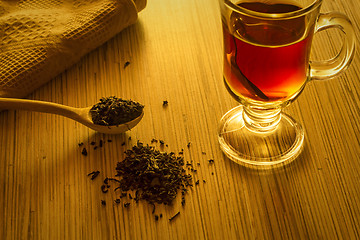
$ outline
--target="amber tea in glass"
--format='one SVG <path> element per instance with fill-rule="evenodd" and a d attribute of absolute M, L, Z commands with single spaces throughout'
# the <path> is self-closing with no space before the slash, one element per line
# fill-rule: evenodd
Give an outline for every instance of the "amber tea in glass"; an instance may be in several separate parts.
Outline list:
<path fill-rule="evenodd" d="M 223 72 L 225 85 L 229 92 L 241 105 L 231 110 L 222 117 L 218 135 L 221 148 L 230 159 L 247 166 L 267 168 L 282 165 L 290 162 L 298 156 L 302 148 L 304 136 L 304 132 L 301 126 L 288 115 L 281 113 L 281 109 L 293 101 L 301 92 L 309 80 L 316 79 L 327 79 L 338 75 L 350 64 L 354 51 L 354 35 L 352 25 L 347 17 L 339 13 L 319 14 L 322 0 L 248 0 L 242 1 L 220 0 L 222 20 L 224 52 L 224 63 Z M 346 37 L 342 48 L 337 56 L 329 61 L 317 62 L 310 62 L 310 54 L 312 41 L 314 34 L 326 28 L 338 28 L 342 30 Z"/>

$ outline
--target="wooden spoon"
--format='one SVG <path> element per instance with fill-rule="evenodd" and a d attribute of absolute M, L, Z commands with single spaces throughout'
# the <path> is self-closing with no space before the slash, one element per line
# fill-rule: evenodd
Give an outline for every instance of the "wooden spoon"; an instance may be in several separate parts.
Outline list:
<path fill-rule="evenodd" d="M 0 98 L 0 109 L 16 109 L 33 111 L 38 112 L 48 113 L 60 115 L 74 120 L 96 131 L 101 133 L 112 134 L 117 134 L 122 133 L 134 127 L 139 123 L 145 113 L 143 111 L 140 116 L 126 123 L 118 125 L 110 126 L 106 126 L 93 123 L 90 112 L 92 106 L 83 108 L 77 108 L 50 102 L 31 100 L 11 98 Z"/>

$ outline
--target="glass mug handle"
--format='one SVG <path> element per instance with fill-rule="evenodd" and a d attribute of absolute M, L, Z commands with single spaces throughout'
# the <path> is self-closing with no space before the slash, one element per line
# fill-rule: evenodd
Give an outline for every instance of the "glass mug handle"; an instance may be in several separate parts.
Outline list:
<path fill-rule="evenodd" d="M 335 77 L 344 71 L 350 64 L 354 56 L 355 50 L 355 36 L 353 27 L 350 20 L 346 15 L 340 13 L 334 12 L 329 13 L 320 14 L 317 20 L 315 28 L 315 33 L 325 30 L 329 28 L 335 28 L 339 29 L 343 32 L 345 36 L 344 41 L 342 47 L 339 52 L 336 56 L 328 60 L 322 61 L 310 61 L 310 80 L 323 80 Z"/>

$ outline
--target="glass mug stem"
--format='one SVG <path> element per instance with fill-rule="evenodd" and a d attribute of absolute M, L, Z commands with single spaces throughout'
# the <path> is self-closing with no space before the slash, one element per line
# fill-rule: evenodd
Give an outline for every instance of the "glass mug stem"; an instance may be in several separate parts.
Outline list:
<path fill-rule="evenodd" d="M 343 42 L 342 46 L 339 52 L 336 56 L 331 59 L 323 61 L 310 61 L 310 80 L 323 80 L 332 78 L 337 76 L 345 70 L 350 64 L 354 56 L 355 50 L 355 36 L 353 28 L 351 22 L 347 16 L 340 13 L 334 12 L 323 14 L 319 14 L 315 28 L 315 33 L 331 28 L 336 28 L 340 30 L 345 34 L 345 38 Z"/>
<path fill-rule="evenodd" d="M 245 127 L 249 130 L 256 133 L 268 133 L 276 129 L 281 119 L 281 108 L 262 108 L 250 106 L 244 106 L 243 109 L 243 118 Z"/>

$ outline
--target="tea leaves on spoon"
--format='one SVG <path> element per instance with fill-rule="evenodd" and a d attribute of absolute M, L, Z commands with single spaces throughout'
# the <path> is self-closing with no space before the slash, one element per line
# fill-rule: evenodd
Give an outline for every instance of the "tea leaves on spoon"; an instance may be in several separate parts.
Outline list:
<path fill-rule="evenodd" d="M 110 96 L 112 97 L 101 98 L 99 102 L 93 106 L 90 110 L 90 115 L 91 113 L 92 120 L 95 124 L 107 126 L 115 126 L 126 123 L 133 120 L 141 115 L 144 107 L 143 105 L 137 102 L 130 100 L 124 100 L 120 98 L 114 96 Z"/>

